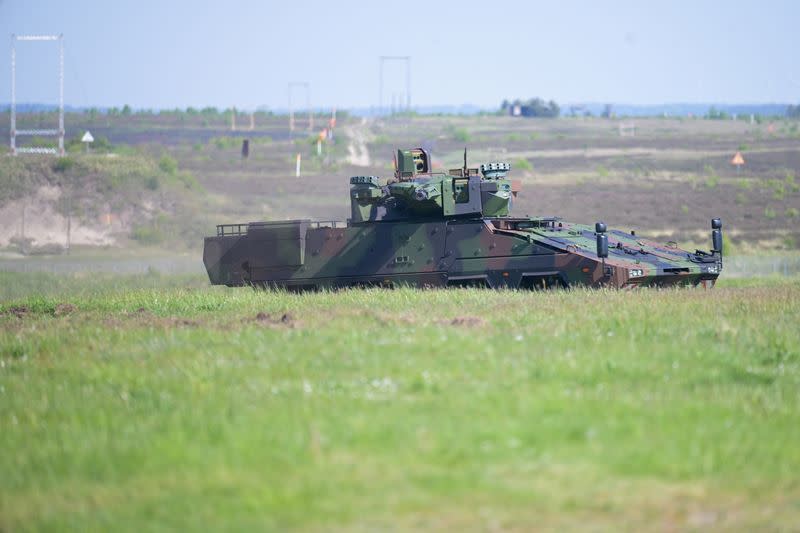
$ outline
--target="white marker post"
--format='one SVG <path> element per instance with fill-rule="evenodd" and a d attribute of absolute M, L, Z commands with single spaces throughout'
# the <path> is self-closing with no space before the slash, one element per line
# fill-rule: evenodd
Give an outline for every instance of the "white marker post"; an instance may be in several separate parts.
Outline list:
<path fill-rule="evenodd" d="M 301 166 L 301 154 L 297 152 L 296 159 L 296 178 L 300 178 Z"/>
<path fill-rule="evenodd" d="M 85 150 L 88 154 L 90 146 L 90 145 L 94 140 L 94 139 L 91 133 L 87 130 L 83 136 L 81 140 L 85 145 Z"/>

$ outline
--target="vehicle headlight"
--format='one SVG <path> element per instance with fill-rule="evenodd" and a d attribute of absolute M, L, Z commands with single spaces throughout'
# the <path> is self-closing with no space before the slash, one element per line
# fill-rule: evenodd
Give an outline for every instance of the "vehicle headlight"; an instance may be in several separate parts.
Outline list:
<path fill-rule="evenodd" d="M 644 275 L 644 273 L 642 269 L 629 269 L 628 274 L 629 272 L 629 278 L 638 277 L 640 277 Z"/>

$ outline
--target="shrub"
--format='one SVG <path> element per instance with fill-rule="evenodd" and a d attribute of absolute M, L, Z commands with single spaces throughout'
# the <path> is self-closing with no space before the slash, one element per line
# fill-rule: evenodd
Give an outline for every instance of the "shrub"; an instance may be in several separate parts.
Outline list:
<path fill-rule="evenodd" d="M 133 228 L 131 235 L 131 238 L 142 244 L 149 245 L 154 245 L 162 243 L 164 240 L 164 234 L 159 228 L 153 225 L 138 225 Z"/>
<path fill-rule="evenodd" d="M 525 171 L 529 172 L 533 170 L 531 163 L 527 159 L 523 158 L 520 158 L 513 162 L 513 168 L 521 171 Z"/>
<path fill-rule="evenodd" d="M 221 150 L 223 149 L 236 147 L 238 143 L 238 139 L 234 137 L 224 137 L 216 137 L 211 140 L 216 147 Z M 316 136 L 313 138 L 316 139 Z"/>
<path fill-rule="evenodd" d="M 466 143 L 470 141 L 470 135 L 468 131 L 464 128 L 451 128 L 451 135 L 454 140 L 462 143 Z"/>
<path fill-rule="evenodd" d="M 178 166 L 177 161 L 173 158 L 168 155 L 165 155 L 160 158 L 159 163 L 159 168 L 164 172 L 171 175 L 176 173 Z"/>
<path fill-rule="evenodd" d="M 58 157 L 52 167 L 55 172 L 65 172 L 71 169 L 74 165 L 74 160 L 69 157 Z"/>
<path fill-rule="evenodd" d="M 201 187 L 195 176 L 191 173 L 187 171 L 180 171 L 177 176 L 179 180 L 186 188 L 200 191 Z"/>

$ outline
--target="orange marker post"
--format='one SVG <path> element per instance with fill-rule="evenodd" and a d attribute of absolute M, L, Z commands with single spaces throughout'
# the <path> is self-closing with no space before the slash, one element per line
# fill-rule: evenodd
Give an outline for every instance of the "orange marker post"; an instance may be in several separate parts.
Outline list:
<path fill-rule="evenodd" d="M 731 164 L 735 166 L 737 168 L 737 172 L 739 172 L 741 167 L 745 164 L 745 161 L 740 151 L 737 151 L 733 157 L 731 161 Z"/>

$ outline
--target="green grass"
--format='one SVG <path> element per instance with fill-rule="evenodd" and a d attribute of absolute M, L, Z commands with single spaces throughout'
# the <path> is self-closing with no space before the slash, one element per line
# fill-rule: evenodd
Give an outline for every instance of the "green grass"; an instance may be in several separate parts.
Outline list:
<path fill-rule="evenodd" d="M 134 276 L 121 283 L 81 281 L 47 295 L 18 296 L 0 305 L 0 530 L 254 530 L 719 529 L 793 529 L 800 520 L 800 279 L 726 280 L 715 290 L 512 292 L 473 290 L 376 290 L 294 295 L 245 289 L 150 287 Z M 0 284 L 21 284 L 27 275 L 5 275 Z"/>

